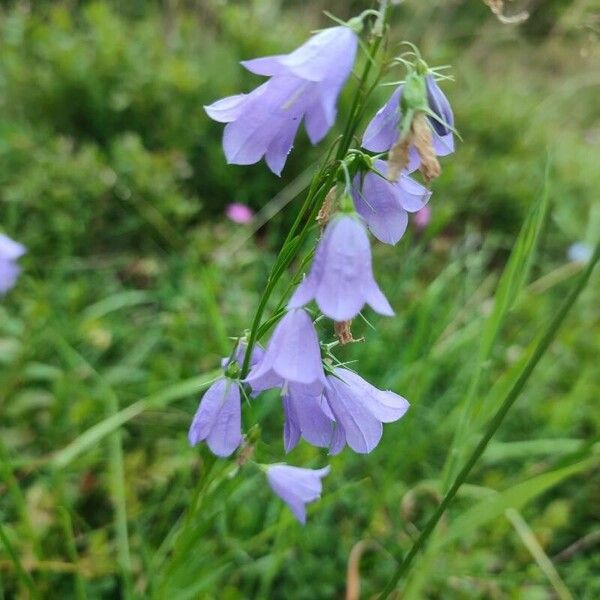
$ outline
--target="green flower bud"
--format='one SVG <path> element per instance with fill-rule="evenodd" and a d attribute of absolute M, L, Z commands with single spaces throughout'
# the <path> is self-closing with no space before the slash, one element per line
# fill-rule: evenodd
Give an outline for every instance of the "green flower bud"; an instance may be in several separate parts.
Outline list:
<path fill-rule="evenodd" d="M 422 111 L 427 109 L 427 90 L 424 76 L 420 75 L 415 71 L 408 74 L 404 85 L 400 104 L 402 112 L 406 113 L 410 111 Z"/>

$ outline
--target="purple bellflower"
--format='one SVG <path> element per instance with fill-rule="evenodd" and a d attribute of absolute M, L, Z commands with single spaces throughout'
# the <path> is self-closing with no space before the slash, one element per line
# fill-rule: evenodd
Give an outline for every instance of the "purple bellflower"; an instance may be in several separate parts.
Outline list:
<path fill-rule="evenodd" d="M 301 307 L 314 298 L 323 314 L 337 322 L 351 320 L 359 313 L 365 304 L 369 304 L 375 311 L 383 315 L 391 316 L 395 313 L 373 277 L 370 245 L 366 229 L 358 215 L 341 214 L 334 217 L 329 223 L 317 248 L 310 273 L 298 287 L 289 302 L 289 308 Z"/>
<path fill-rule="evenodd" d="M 408 222 L 408 213 L 415 213 L 424 208 L 431 196 L 431 191 L 403 172 L 397 182 L 393 182 L 372 171 L 363 176 L 357 175 L 354 180 L 352 194 L 356 210 L 364 219 L 373 235 L 382 242 L 394 245 L 401 239 L 406 230 Z M 386 162 L 377 159 L 374 163 L 374 167 L 380 174 L 385 174 L 387 170 Z"/>
<path fill-rule="evenodd" d="M 328 384 L 324 393 L 325 397 L 337 424 L 330 450 L 330 454 L 338 454 L 346 444 L 358 453 L 369 453 L 376 447 L 382 437 L 383 429 L 382 423 L 394 422 L 401 418 L 409 408 L 409 403 L 406 399 L 390 391 L 383 391 L 376 388 L 359 376 L 351 371 L 341 368 L 336 368 L 331 376 L 327 376 Z"/>
<path fill-rule="evenodd" d="M 376 114 L 368 125 L 363 137 L 362 146 L 367 150 L 378 153 L 386 152 L 392 148 L 399 138 L 402 115 L 400 107 L 403 87 L 401 84 L 393 93 L 385 104 Z M 431 75 L 426 75 L 426 85 L 429 108 L 444 121 L 452 126 L 454 119 L 449 102 Z M 445 156 L 454 153 L 454 137 L 451 131 L 433 118 L 429 117 L 429 122 L 431 126 L 433 147 L 438 156 Z M 409 154 L 410 160 L 406 170 L 410 173 L 419 168 L 420 158 L 412 146 Z"/>
<path fill-rule="evenodd" d="M 238 382 L 223 376 L 215 382 L 206 392 L 195 415 L 188 434 L 190 445 L 195 446 L 201 441 L 206 441 L 211 451 L 219 457 L 228 457 L 238 448 L 242 440 L 241 429 L 241 409 L 240 390 Z"/>
<path fill-rule="evenodd" d="M 269 484 L 272 489 L 288 506 L 301 524 L 306 524 L 306 504 L 319 500 L 322 490 L 322 479 L 331 471 L 329 466 L 317 470 L 295 467 L 282 464 L 276 464 L 267 467 L 266 473 Z"/>
<path fill-rule="evenodd" d="M 304 44 L 289 54 L 264 57 L 242 62 L 243 66 L 253 73 L 272 78 L 248 94 L 241 94 L 225 98 L 205 107 L 207 114 L 216 121 L 227 123 L 223 139 L 223 145 L 228 164 L 253 164 L 264 156 L 270 169 L 277 175 L 281 174 L 302 118 L 311 142 L 315 145 L 325 136 L 335 122 L 337 98 L 353 67 L 358 43 L 357 35 L 350 27 L 341 26 L 323 30 L 312 37 Z"/>
<path fill-rule="evenodd" d="M 295 309 L 287 312 L 276 327 L 270 340 L 263 357 L 252 369 L 244 382 L 249 383 L 254 393 L 279 386 L 285 394 L 292 385 L 294 390 L 316 395 L 320 394 L 325 384 L 325 377 L 322 364 L 319 343 L 313 323 L 307 312 L 302 309 Z"/>
<path fill-rule="evenodd" d="M 21 270 L 16 261 L 26 252 L 25 247 L 9 238 L 9 237 L 0 233 L 0 294 L 4 294 L 14 286 Z"/>

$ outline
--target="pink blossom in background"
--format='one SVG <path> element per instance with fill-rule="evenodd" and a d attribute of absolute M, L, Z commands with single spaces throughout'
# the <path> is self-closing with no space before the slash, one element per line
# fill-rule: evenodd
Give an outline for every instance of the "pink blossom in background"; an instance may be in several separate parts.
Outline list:
<path fill-rule="evenodd" d="M 431 211 L 430 207 L 426 205 L 421 209 L 415 213 L 414 220 L 415 225 L 418 230 L 422 230 L 426 228 L 429 223 L 431 219 Z"/>
<path fill-rule="evenodd" d="M 246 224 L 252 221 L 254 214 L 253 210 L 245 204 L 235 202 L 228 205 L 226 209 L 226 216 L 232 221 L 239 224 Z"/>

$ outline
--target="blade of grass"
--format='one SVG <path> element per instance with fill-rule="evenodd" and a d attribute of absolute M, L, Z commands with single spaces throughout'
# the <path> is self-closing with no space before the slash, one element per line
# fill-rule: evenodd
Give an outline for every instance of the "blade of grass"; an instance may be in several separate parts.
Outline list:
<path fill-rule="evenodd" d="M 219 375 L 220 371 L 215 371 L 180 382 L 146 398 L 138 401 L 110 416 L 90 428 L 61 450 L 54 455 L 50 462 L 50 468 L 56 470 L 63 469 L 84 452 L 96 446 L 104 438 L 129 421 L 140 415 L 147 410 L 163 408 L 172 402 L 202 391 L 211 385 Z"/>
<path fill-rule="evenodd" d="M 79 562 L 79 559 L 76 547 L 71 518 L 69 512 L 66 507 L 58 507 L 61 523 L 65 537 L 66 544 L 66 548 L 69 559 L 75 566 L 74 572 L 75 590 L 75 597 L 79 600 L 86 600 L 87 596 L 85 590 L 85 584 L 80 571 L 77 567 Z"/>
<path fill-rule="evenodd" d="M 593 255 L 586 269 L 579 279 L 547 328 L 540 338 L 533 353 L 504 399 L 500 407 L 488 425 L 486 431 L 460 471 L 438 507 L 405 557 L 399 561 L 399 565 L 379 596 L 380 599 L 387 598 L 394 589 L 399 581 L 408 571 L 415 558 L 424 547 L 440 519 L 473 469 L 512 406 L 517 399 L 535 368 L 548 349 L 563 322 L 581 293 L 586 286 L 600 257 L 600 242 L 596 247 Z"/>
<path fill-rule="evenodd" d="M 115 514 L 115 523 L 117 554 L 118 561 L 124 586 L 124 598 L 130 598 L 134 595 L 131 577 L 131 561 L 127 517 L 125 474 L 121 432 L 118 427 L 110 435 L 108 440 L 109 460 L 109 470 L 111 493 Z M 119 404 L 118 399 L 112 388 L 105 379 L 92 365 L 55 330 L 52 331 L 57 343 L 57 347 L 61 351 L 66 362 L 73 368 L 83 367 L 94 375 L 104 394 L 106 418 L 114 417 L 119 411 Z"/>
<path fill-rule="evenodd" d="M 14 565 L 19 580 L 29 591 L 31 598 L 36 599 L 41 598 L 33 580 L 29 573 L 25 571 L 7 536 L 6 535 L 2 524 L 0 524 L 0 540 L 4 546 L 10 558 Z"/>
<path fill-rule="evenodd" d="M 558 573 L 552 562 L 543 549 L 531 529 L 518 511 L 512 508 L 506 510 L 506 516 L 513 526 L 524 544 L 529 551 L 536 562 L 551 584 L 560 600 L 573 600 L 573 597 Z"/>
<path fill-rule="evenodd" d="M 466 442 L 476 408 L 476 401 L 497 337 L 505 322 L 507 316 L 519 293 L 525 285 L 547 212 L 549 192 L 550 165 L 547 161 L 545 172 L 543 190 L 538 200 L 532 208 L 521 229 L 512 252 L 500 278 L 494 298 L 493 309 L 485 324 L 475 370 L 469 386 L 444 469 L 443 479 L 445 491 L 451 482 L 454 478 L 468 446 Z"/>

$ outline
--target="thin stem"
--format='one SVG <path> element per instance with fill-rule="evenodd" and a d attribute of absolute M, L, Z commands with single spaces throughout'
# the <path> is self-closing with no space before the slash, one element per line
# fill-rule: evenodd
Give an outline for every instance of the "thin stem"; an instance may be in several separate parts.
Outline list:
<path fill-rule="evenodd" d="M 598 243 L 586 270 L 581 276 L 543 335 L 519 376 L 507 394 L 502 404 L 490 422 L 485 433 L 471 454 L 436 510 L 429 520 L 410 550 L 403 559 L 379 596 L 379 600 L 386 599 L 394 589 L 399 581 L 408 571 L 414 559 L 425 545 L 440 519 L 469 475 L 471 471 L 485 450 L 488 444 L 502 423 L 506 415 L 518 397 L 535 368 L 548 349 L 563 322 L 580 294 L 586 286 L 594 268 L 600 257 L 600 243 Z"/>

